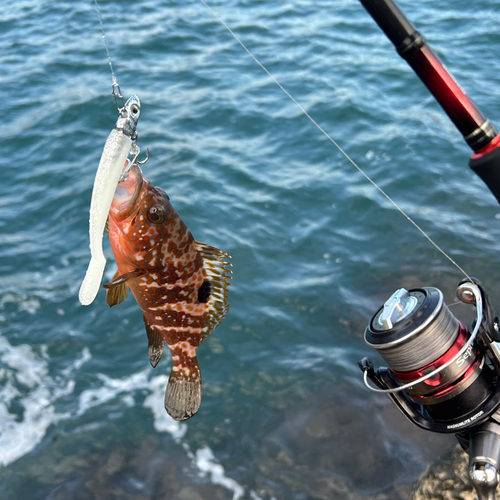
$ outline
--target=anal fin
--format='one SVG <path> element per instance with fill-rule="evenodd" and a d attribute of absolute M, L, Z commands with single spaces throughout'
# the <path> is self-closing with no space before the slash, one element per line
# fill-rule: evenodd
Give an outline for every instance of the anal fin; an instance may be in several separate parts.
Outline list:
<path fill-rule="evenodd" d="M 148 354 L 150 362 L 153 368 L 155 368 L 159 362 L 162 356 L 164 348 L 164 341 L 162 336 L 160 332 L 156 331 L 153 326 L 149 325 L 149 324 L 145 315 L 143 315 L 143 319 L 145 324 L 148 341 Z"/>
<path fill-rule="evenodd" d="M 180 421 L 184 421 L 195 415 L 198 411 L 201 404 L 202 392 L 202 383 L 200 370 L 196 358 L 190 358 L 190 364 L 189 368 L 174 364 L 174 366 L 171 372 L 165 395 L 165 408 L 168 414 L 175 420 Z"/>

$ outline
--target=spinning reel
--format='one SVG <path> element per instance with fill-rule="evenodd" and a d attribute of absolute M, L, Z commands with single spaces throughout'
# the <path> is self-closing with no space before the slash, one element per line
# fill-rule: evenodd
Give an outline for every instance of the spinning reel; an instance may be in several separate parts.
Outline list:
<path fill-rule="evenodd" d="M 397 290 L 373 316 L 365 332 L 365 341 L 381 355 L 389 367 L 375 370 L 371 359 L 364 358 L 358 363 L 364 374 L 365 384 L 373 391 L 387 394 L 400 411 L 414 424 L 424 429 L 441 433 L 455 433 L 462 447 L 469 452 L 469 476 L 481 499 L 494 499 L 496 488 L 500 479 L 500 351 L 496 343 L 500 341 L 499 322 L 480 281 L 466 279 L 458 286 L 457 295 L 462 302 L 476 306 L 477 317 L 471 331 L 454 316 L 446 305 L 441 290 L 430 287 Z"/>
<path fill-rule="evenodd" d="M 499 479 L 500 459 L 500 351 L 496 344 L 500 340 L 499 324 L 487 295 L 479 281 L 468 279 L 460 284 L 456 293 L 462 302 L 476 306 L 477 316 L 472 332 L 456 319 L 444 303 L 442 293 L 436 288 L 401 289 L 394 293 L 372 319 L 365 333 L 365 341 L 380 353 L 389 367 L 375 370 L 370 360 L 365 358 L 359 362 L 367 385 L 373 391 L 386 393 L 407 418 L 421 428 L 436 432 L 455 433 L 461 445 L 470 455 L 469 475 L 481 500 L 486 499 L 493 500 Z M 359 0 L 392 43 L 401 57 L 406 60 L 455 125 L 473 151 L 468 165 L 485 183 L 500 204 L 500 134 L 455 80 L 426 41 L 392 0 Z"/>

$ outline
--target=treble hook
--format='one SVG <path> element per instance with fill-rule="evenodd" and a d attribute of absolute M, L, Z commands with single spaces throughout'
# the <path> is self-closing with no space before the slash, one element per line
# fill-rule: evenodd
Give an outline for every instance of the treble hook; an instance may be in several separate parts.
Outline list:
<path fill-rule="evenodd" d="M 138 159 L 140 152 L 140 147 L 135 144 L 133 149 L 134 149 L 133 153 L 134 155 L 132 159 L 130 168 L 129 169 L 133 166 L 142 165 L 146 163 L 149 159 L 149 148 L 147 148 L 146 153 L 146 157 L 144 160 L 140 161 Z"/>
<path fill-rule="evenodd" d="M 149 148 L 147 148 L 146 153 L 146 158 L 140 162 L 138 158 L 140 154 L 140 149 L 135 142 L 131 147 L 131 152 L 133 155 L 132 160 L 127 159 L 127 163 L 120 177 L 119 182 L 122 182 L 127 179 L 130 169 L 134 166 L 143 165 L 148 161 L 150 156 L 149 152 Z"/>
<path fill-rule="evenodd" d="M 149 154 L 149 148 L 147 148 L 146 151 L 146 158 L 144 160 L 140 161 L 138 161 L 138 153 L 134 158 L 137 162 L 138 165 L 142 165 L 146 163 L 149 159 L 150 155 Z"/>

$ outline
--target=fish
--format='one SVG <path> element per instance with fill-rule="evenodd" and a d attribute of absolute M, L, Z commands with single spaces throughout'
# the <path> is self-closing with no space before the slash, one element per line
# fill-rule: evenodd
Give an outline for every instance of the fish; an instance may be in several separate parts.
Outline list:
<path fill-rule="evenodd" d="M 109 240 L 119 269 L 109 283 L 104 285 L 106 289 L 106 302 L 111 307 L 126 299 L 130 289 L 142 311 L 148 340 L 148 354 L 151 365 L 154 369 L 161 359 L 166 342 L 171 354 L 172 367 L 165 395 L 165 409 L 172 418 L 179 421 L 187 420 L 197 413 L 201 404 L 202 388 L 201 374 L 197 358 L 197 349 L 225 317 L 229 309 L 227 297 L 231 276 L 229 255 L 214 247 L 196 241 L 188 228 L 171 204 L 168 195 L 146 179 L 138 165 L 133 165 L 128 172 L 127 178 L 118 183 L 109 212 Z"/>
<path fill-rule="evenodd" d="M 123 166 L 126 160 L 134 140 L 137 136 L 136 129 L 141 110 L 139 96 L 132 95 L 121 109 L 116 125 L 107 138 L 96 173 L 91 200 L 89 223 L 89 233 L 91 257 L 86 274 L 79 290 L 79 299 L 82 305 L 90 305 L 94 300 L 99 290 L 106 263 L 102 247 L 103 233 L 115 190 L 122 172 Z"/>

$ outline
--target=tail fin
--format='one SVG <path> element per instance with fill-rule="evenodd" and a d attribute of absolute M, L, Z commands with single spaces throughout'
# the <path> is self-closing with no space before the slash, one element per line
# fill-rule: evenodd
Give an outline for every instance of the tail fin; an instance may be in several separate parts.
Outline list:
<path fill-rule="evenodd" d="M 189 358 L 190 366 L 174 365 L 171 372 L 166 390 L 165 399 L 165 408 L 168 413 L 174 420 L 183 421 L 188 419 L 195 415 L 198 411 L 201 403 L 202 391 L 202 383 L 200 369 L 196 357 Z"/>

